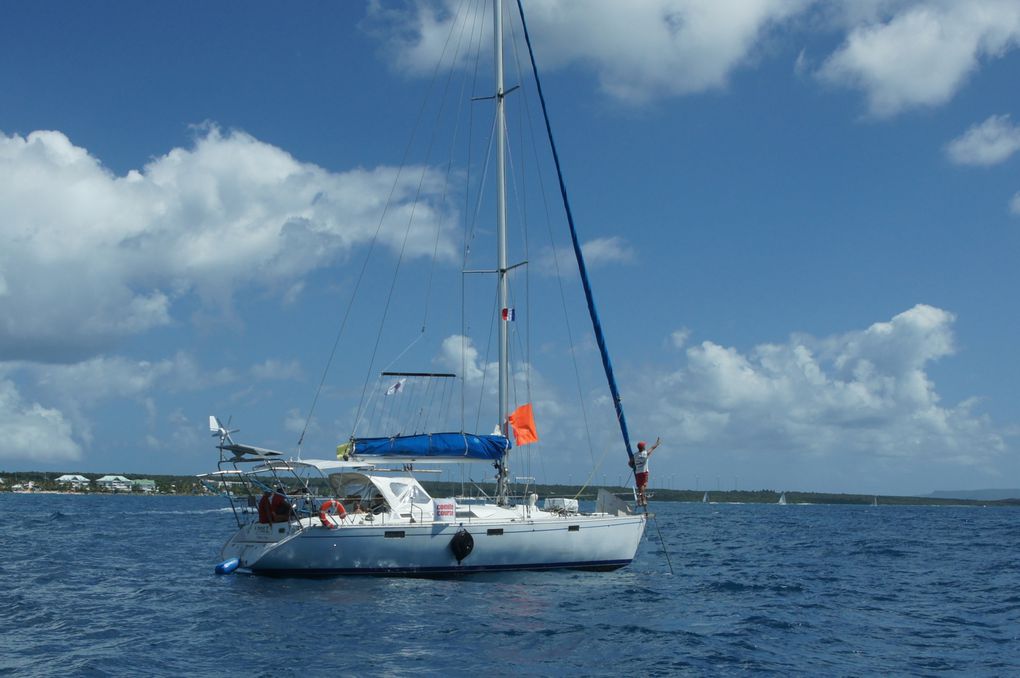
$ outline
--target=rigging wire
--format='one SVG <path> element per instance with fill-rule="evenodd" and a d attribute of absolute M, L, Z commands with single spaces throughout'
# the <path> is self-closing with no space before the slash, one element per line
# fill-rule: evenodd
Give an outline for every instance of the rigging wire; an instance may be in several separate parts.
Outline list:
<path fill-rule="evenodd" d="M 550 244 L 553 245 L 551 217 L 537 146 L 532 117 L 528 113 L 532 108 L 529 98 L 529 88 L 521 87 L 522 104 L 519 119 L 527 121 L 527 128 L 522 123 L 520 129 L 522 171 L 527 159 L 524 149 L 525 135 L 529 139 L 537 178 L 538 190 L 542 202 L 546 225 L 550 238 Z M 524 81 L 517 38 L 516 26 L 512 24 L 510 35 L 515 68 L 520 81 Z M 529 330 L 527 337 L 527 356 L 531 355 L 530 346 L 531 334 L 530 269 L 525 279 L 526 317 Z M 580 386 L 580 376 L 576 358 L 572 351 L 571 355 L 576 379 L 579 385 L 578 392 L 586 430 L 588 430 L 587 415 L 583 407 L 583 392 Z M 573 346 L 565 298 L 560 277 L 557 272 L 557 280 L 560 287 L 560 293 L 568 335 L 569 345 Z M 531 401 L 531 365 L 529 359 L 528 370 L 528 400 Z M 530 252 L 530 241 L 528 237 L 528 229 L 525 229 L 524 243 L 526 253 Z M 544 456 L 538 455 L 543 477 L 547 475 Z M 589 436 L 589 455 L 594 459 L 593 447 Z M 531 475 L 530 452 L 528 473 Z M 523 182 L 524 188 L 522 192 L 526 192 L 527 183 Z M 528 202 L 525 194 L 524 203 Z M 524 15 L 520 15 L 522 23 Z M 524 257 L 530 260 L 530 256 Z"/>
<path fill-rule="evenodd" d="M 462 325 L 461 342 L 462 372 L 465 376 L 464 388 L 466 389 L 466 360 L 468 331 L 466 325 L 466 319 L 465 310 L 467 305 L 466 298 L 465 279 L 467 275 L 467 266 L 471 250 L 470 244 L 474 237 L 474 233 L 477 226 L 482 205 L 482 187 L 487 177 L 495 136 L 496 121 L 494 116 L 490 130 L 485 158 L 474 212 L 470 221 L 470 229 L 466 229 L 464 257 L 464 263 L 462 273 Z M 480 394 L 484 394 L 484 383 L 487 370 L 488 349 L 487 348 L 486 363 L 482 365 L 483 373 L 482 389 Z M 476 411 L 475 431 L 476 431 L 481 412 L 481 403 Z M 462 419 L 464 406 L 463 402 L 464 394 L 462 391 Z M 492 328 L 490 323 L 490 342 Z"/>
<path fill-rule="evenodd" d="M 398 276 L 404 257 L 408 240 L 427 171 L 427 159 L 435 142 L 439 126 L 437 123 L 429 140 L 425 154 L 426 162 L 422 167 L 422 171 L 408 220 L 394 272 L 384 306 L 367 371 L 351 436 L 353 438 L 360 423 L 369 383 L 381 341 Z M 448 34 L 440 56 L 435 67 L 428 91 L 432 92 L 441 66 L 444 62 L 454 32 L 454 28 L 458 25 L 462 4 Z M 437 118 L 441 118 L 446 104 L 447 97 L 442 96 Z M 444 87 L 444 93 L 448 92 L 453 73 L 452 66 Z M 425 96 L 422 106 L 422 112 L 429 98 Z M 424 334 L 424 326 L 421 333 Z"/>
<path fill-rule="evenodd" d="M 584 286 L 592 322 L 596 333 L 596 338 L 599 343 L 608 382 L 614 398 L 617 418 L 628 455 L 633 461 L 633 452 L 632 452 L 621 400 L 618 392 L 603 338 L 600 334 L 600 324 L 594 308 L 593 296 L 584 274 L 584 264 L 578 241 L 564 181 L 554 140 L 532 46 L 523 11 L 522 0 L 516 0 L 525 41 L 527 45 L 532 69 L 539 98 L 558 179 L 564 207 L 570 227 L 572 240 Z M 672 567 L 664 541 L 662 541 L 660 532 L 660 540 L 672 574 Z M 654 514 L 650 514 L 646 502 L 644 508 L 645 515 L 654 521 Z M 634 474 L 636 483 L 636 468 Z"/>
<path fill-rule="evenodd" d="M 473 227 L 468 217 L 470 213 L 472 164 L 474 137 L 474 106 L 468 103 L 467 166 L 464 197 L 465 201 L 464 220 L 464 232 L 462 258 L 462 271 L 466 269 L 470 248 L 468 236 L 469 229 Z M 466 307 L 466 282 L 465 277 L 462 273 L 461 280 L 461 370 L 462 378 L 460 392 L 460 429 L 465 430 L 466 410 L 466 391 L 467 387 L 466 368 L 467 328 Z M 477 91 L 479 65 L 481 60 L 481 49 L 474 49 L 475 58 L 472 76 L 472 92 Z M 478 22 L 477 44 L 481 46 L 482 32 L 485 21 L 487 5 L 483 3 L 480 22 Z"/>
<path fill-rule="evenodd" d="M 527 98 L 522 102 L 515 97 L 510 99 L 507 132 L 508 139 L 507 154 L 511 180 L 511 190 L 517 209 L 518 227 L 521 235 L 524 287 L 524 314 L 513 327 L 513 337 L 522 356 L 518 373 L 514 375 L 514 392 L 516 402 L 533 402 L 532 391 L 532 378 L 530 280 L 530 257 L 528 185 L 526 169 L 525 139 L 523 118 L 527 117 Z M 524 82 L 523 74 L 517 57 L 516 28 L 513 21 L 508 21 L 512 50 L 515 54 L 514 64 L 518 82 Z M 531 477 L 533 455 L 542 441 L 525 447 L 526 475 Z M 513 143 L 520 144 L 520 166 L 515 162 L 516 156 L 513 150 Z M 518 379 L 523 380 L 524 398 L 517 394 Z M 516 122 L 517 134 L 511 134 L 509 122 Z M 513 306 L 517 306 L 515 289 L 511 286 Z M 523 92 L 527 88 L 517 87 Z"/>
<path fill-rule="evenodd" d="M 519 106 L 508 106 L 510 112 L 504 125 L 504 132 L 507 139 L 506 156 L 509 167 L 508 175 L 511 182 L 511 191 L 517 210 L 513 213 L 517 218 L 517 223 L 523 245 L 523 270 L 525 281 L 525 291 L 529 289 L 530 272 L 528 264 L 528 214 L 526 190 L 527 183 L 524 179 L 523 167 L 520 175 L 522 179 L 518 185 L 518 171 L 514 161 L 513 144 L 517 139 L 523 148 L 523 133 L 514 136 L 510 131 L 509 120 L 519 120 L 524 114 L 512 115 L 514 109 L 527 111 Z M 525 395 L 523 402 L 531 402 L 531 392 L 530 315 L 519 322 L 514 322 L 507 327 L 511 337 L 508 343 L 508 351 L 513 352 L 515 340 L 522 358 L 517 361 L 523 368 L 511 372 L 510 386 L 513 391 L 513 402 L 518 405 L 523 401 L 518 392 L 519 383 L 523 378 Z M 512 277 L 507 276 L 507 282 L 510 308 L 517 308 L 516 295 Z M 531 475 L 531 458 L 534 450 L 532 446 L 526 446 L 526 474 Z M 530 314 L 527 292 L 525 298 L 525 312 Z M 522 80 L 518 60 L 517 65 L 518 82 Z M 514 33 L 512 22 L 509 22 L 511 37 Z M 522 325 L 526 328 L 523 332 L 518 329 Z M 501 417 L 508 413 L 501 413 Z"/>
<path fill-rule="evenodd" d="M 461 116 L 462 108 L 458 107 L 450 142 L 449 158 L 447 165 L 442 194 L 439 202 L 440 206 L 446 203 L 448 189 L 453 168 L 454 151 L 456 147 L 460 129 Z M 435 238 L 433 246 L 433 256 L 426 284 L 422 326 L 424 331 L 428 316 L 431 297 L 431 292 L 441 233 L 441 223 L 437 221 Z M 467 29 L 468 22 L 466 18 L 462 25 L 455 54 L 460 54 L 460 47 Z M 463 100 L 465 90 L 467 86 L 467 79 L 463 78 L 461 82 L 460 95 L 457 100 Z M 469 48 L 473 39 L 474 28 L 469 33 Z M 475 50 L 477 60 L 479 50 Z M 476 21 L 479 13 L 475 12 Z"/>
<path fill-rule="evenodd" d="M 448 386 L 446 389 L 445 403 L 442 410 L 445 412 L 445 419 L 453 424 L 454 420 L 452 417 L 451 412 L 453 403 L 453 399 L 456 392 L 456 379 L 447 380 Z"/>
<path fill-rule="evenodd" d="M 496 293 L 496 300 L 492 307 L 489 326 L 489 335 L 486 344 L 486 352 L 482 367 L 482 378 L 481 387 L 479 391 L 479 399 L 474 430 L 479 430 L 480 421 L 482 410 L 482 403 L 485 392 L 485 384 L 489 370 L 489 357 L 493 340 L 493 331 L 496 325 L 496 309 L 498 306 L 498 290 Z"/>
<path fill-rule="evenodd" d="M 327 377 L 336 356 L 337 350 L 346 328 L 355 300 L 358 295 L 390 207 L 402 174 L 422 121 L 428 97 L 425 96 L 417 114 L 410 138 L 404 150 L 403 154 L 374 233 L 370 241 L 347 306 L 341 320 L 332 346 L 297 443 L 297 454 L 299 459 L 304 439 L 311 421 Z M 426 91 L 431 91 L 437 77 L 442 60 L 440 59 L 437 63 Z M 362 401 L 359 405 L 359 417 L 362 404 Z M 358 423 L 355 417 L 355 429 Z"/>
<path fill-rule="evenodd" d="M 645 513 L 655 526 L 659 539 L 661 547 L 671 574 L 673 575 L 674 571 L 669 554 L 669 551 L 664 540 L 655 515 L 654 513 L 649 513 L 646 504 L 645 509 Z"/>
<path fill-rule="evenodd" d="M 521 116 L 527 120 L 532 153 L 535 159 L 534 165 L 538 180 L 538 185 L 545 216 L 545 221 L 548 233 L 557 284 L 563 312 L 564 323 L 568 338 L 568 344 L 578 396 L 578 404 L 581 411 L 590 459 L 593 467 L 596 465 L 594 453 L 594 444 L 591 433 L 591 428 L 584 397 L 584 391 L 570 317 L 559 259 L 560 255 L 557 248 L 552 228 L 551 210 L 543 176 L 541 163 L 538 158 L 537 138 L 531 116 Z M 516 66 L 519 72 L 523 72 L 520 63 L 520 54 L 515 30 L 510 32 Z M 528 88 L 520 88 L 525 101 L 526 109 L 531 110 L 528 102 Z"/>
<path fill-rule="evenodd" d="M 556 168 L 561 197 L 571 236 L 571 240 L 579 270 L 591 321 L 600 352 L 606 376 L 613 399 L 617 418 L 628 455 L 633 460 L 633 454 L 623 410 L 622 399 L 619 394 L 597 312 L 594 305 L 594 299 L 588 279 L 579 240 L 574 226 L 573 217 L 548 114 L 530 38 L 523 12 L 521 0 L 517 0 L 517 4 L 525 41 L 527 45 L 533 74 L 545 125 L 546 134 L 549 141 L 553 163 Z"/>
<path fill-rule="evenodd" d="M 583 492 L 587 489 L 601 467 L 610 448 L 606 446 L 597 464 L 594 464 L 589 474 L 574 496 L 575 499 L 579 498 Z"/>

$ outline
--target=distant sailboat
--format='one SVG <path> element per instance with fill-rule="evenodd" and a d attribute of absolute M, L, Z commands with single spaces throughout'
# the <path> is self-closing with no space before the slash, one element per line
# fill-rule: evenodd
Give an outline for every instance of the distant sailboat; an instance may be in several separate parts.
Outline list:
<path fill-rule="evenodd" d="M 709 503 L 709 497 L 708 492 L 705 492 L 702 499 L 702 503 Z"/>
<path fill-rule="evenodd" d="M 787 505 L 787 500 L 785 492 L 782 492 L 777 503 L 780 505 Z"/>
<path fill-rule="evenodd" d="M 877 496 L 874 496 L 872 506 L 878 506 Z"/>

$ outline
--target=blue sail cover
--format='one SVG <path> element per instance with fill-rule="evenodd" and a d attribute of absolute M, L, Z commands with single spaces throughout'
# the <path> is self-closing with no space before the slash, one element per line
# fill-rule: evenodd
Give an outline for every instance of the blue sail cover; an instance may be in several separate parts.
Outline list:
<path fill-rule="evenodd" d="M 384 457 L 407 460 L 420 459 L 438 460 L 442 459 L 470 461 L 475 460 L 499 460 L 505 455 L 509 447 L 509 439 L 500 435 L 478 435 L 459 432 L 446 432 L 416 435 L 354 439 L 353 454 L 359 457 Z"/>

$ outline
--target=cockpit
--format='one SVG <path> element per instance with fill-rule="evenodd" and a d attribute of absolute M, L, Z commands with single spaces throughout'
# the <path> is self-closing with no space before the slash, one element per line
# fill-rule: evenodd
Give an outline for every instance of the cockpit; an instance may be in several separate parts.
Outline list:
<path fill-rule="evenodd" d="M 391 477 L 358 473 L 338 473 L 330 475 L 330 484 L 349 514 L 378 514 L 391 513 L 417 522 L 432 518 L 434 507 L 432 498 L 414 477 L 406 476 Z"/>

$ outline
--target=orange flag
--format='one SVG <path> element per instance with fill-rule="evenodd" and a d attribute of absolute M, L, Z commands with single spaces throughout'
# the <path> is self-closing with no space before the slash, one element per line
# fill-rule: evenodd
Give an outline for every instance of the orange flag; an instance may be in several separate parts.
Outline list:
<path fill-rule="evenodd" d="M 514 412 L 509 415 L 508 420 L 513 431 L 516 446 L 521 446 L 539 441 L 536 428 L 531 404 L 527 403 L 517 408 Z"/>

